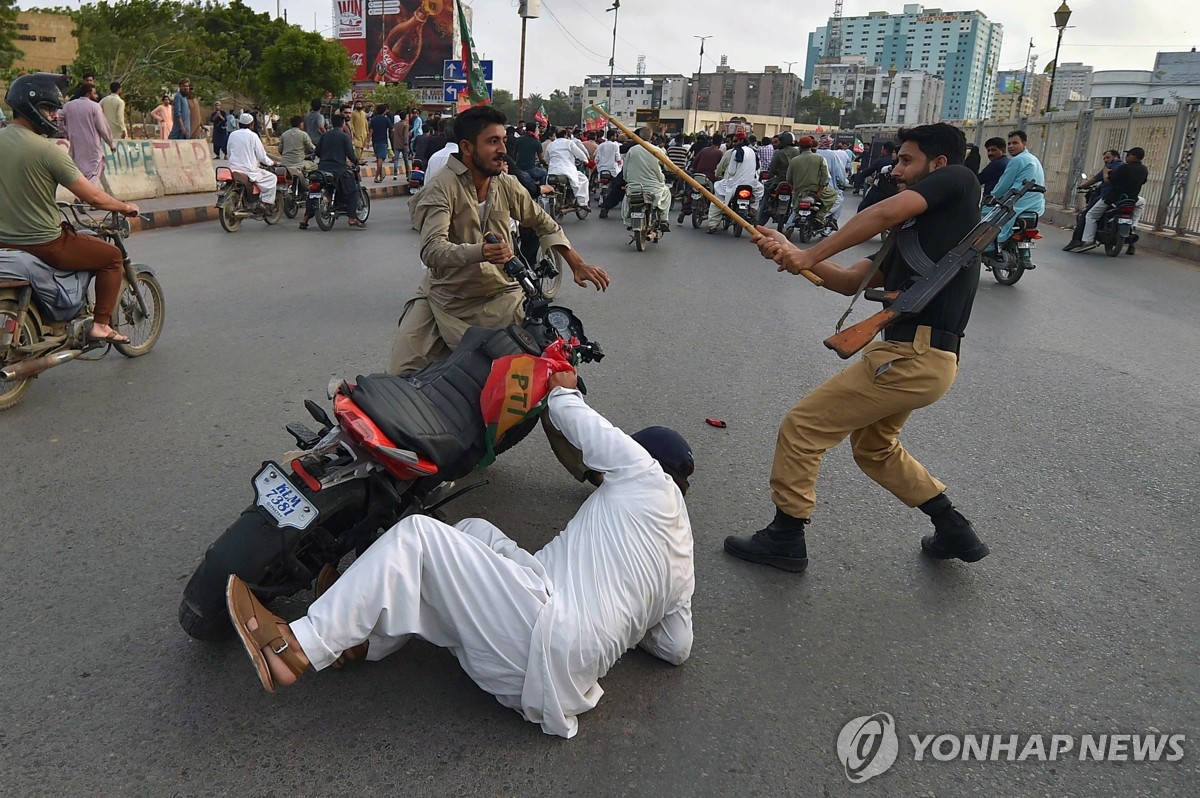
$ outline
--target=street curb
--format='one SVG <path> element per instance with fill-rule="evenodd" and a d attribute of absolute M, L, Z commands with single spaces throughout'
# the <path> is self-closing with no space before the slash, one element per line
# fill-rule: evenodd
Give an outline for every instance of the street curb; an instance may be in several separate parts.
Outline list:
<path fill-rule="evenodd" d="M 133 232 L 183 226 L 197 223 L 217 221 L 218 217 L 214 193 L 213 204 L 155 211 L 143 211 L 140 219 L 131 219 L 131 228 Z M 394 185 L 367 186 L 368 195 L 372 200 L 407 195 L 407 183 Z"/>

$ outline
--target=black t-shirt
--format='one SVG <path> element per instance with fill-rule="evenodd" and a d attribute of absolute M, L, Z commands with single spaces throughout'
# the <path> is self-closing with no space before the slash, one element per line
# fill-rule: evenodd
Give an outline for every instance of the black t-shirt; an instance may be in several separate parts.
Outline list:
<path fill-rule="evenodd" d="M 964 165 L 952 165 L 934 171 L 907 189 L 917 192 L 927 201 L 928 210 L 913 220 L 921 247 L 930 260 L 936 263 L 967 236 L 981 219 L 980 207 L 981 188 L 975 174 Z M 980 265 L 978 257 L 972 265 L 962 270 L 918 315 L 904 321 L 910 324 L 924 325 L 962 335 L 969 318 L 980 275 Z M 916 273 L 905 264 L 897 248 L 893 249 L 881 267 L 886 290 L 903 290 Z"/>
<path fill-rule="evenodd" d="M 1148 169 L 1141 161 L 1121 163 L 1120 168 L 1110 172 L 1109 185 L 1107 200 L 1111 203 L 1115 203 L 1123 197 L 1131 199 L 1136 199 L 1148 178 Z"/>
<path fill-rule="evenodd" d="M 541 142 L 529 135 L 524 133 L 517 136 L 514 148 L 515 152 L 515 160 L 520 169 L 529 171 L 538 165 L 538 157 L 542 151 Z"/>
<path fill-rule="evenodd" d="M 377 142 L 382 142 L 386 145 L 389 140 L 393 122 L 389 114 L 377 114 L 369 120 L 369 128 L 371 135 L 373 144 Z"/>
<path fill-rule="evenodd" d="M 354 144 L 349 135 L 339 128 L 332 128 L 320 137 L 315 152 L 319 159 L 319 169 L 323 171 L 337 172 L 348 169 L 347 161 L 358 162 Z"/>

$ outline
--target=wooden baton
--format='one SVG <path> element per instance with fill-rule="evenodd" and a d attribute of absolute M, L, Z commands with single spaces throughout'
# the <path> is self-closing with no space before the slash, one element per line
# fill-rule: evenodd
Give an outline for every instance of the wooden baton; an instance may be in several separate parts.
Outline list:
<path fill-rule="evenodd" d="M 610 121 L 624 134 L 655 156 L 661 163 L 693 188 L 701 193 L 717 208 L 752 235 L 759 235 L 759 231 L 739 214 L 729 207 L 710 191 L 668 158 L 662 151 L 643 140 L 621 122 L 593 103 L 590 108 Z M 817 286 L 823 285 L 823 280 L 812 272 L 805 269 L 799 273 Z"/>

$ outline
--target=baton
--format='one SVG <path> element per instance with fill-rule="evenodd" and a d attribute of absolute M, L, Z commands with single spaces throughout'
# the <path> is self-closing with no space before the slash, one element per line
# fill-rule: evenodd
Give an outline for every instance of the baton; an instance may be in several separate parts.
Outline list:
<path fill-rule="evenodd" d="M 594 104 L 590 108 L 600 114 L 610 121 L 624 134 L 651 153 L 664 165 L 693 188 L 703 194 L 711 203 L 752 235 L 760 235 L 759 231 L 750 223 L 668 158 L 658 149 L 649 144 L 638 136 L 621 122 Z M 805 269 L 799 273 L 817 286 L 823 285 L 823 280 L 812 272 Z"/>

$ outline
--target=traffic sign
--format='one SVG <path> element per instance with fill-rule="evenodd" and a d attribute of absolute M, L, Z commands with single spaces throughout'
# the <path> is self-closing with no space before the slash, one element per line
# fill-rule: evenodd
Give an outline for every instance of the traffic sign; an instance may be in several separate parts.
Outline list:
<path fill-rule="evenodd" d="M 456 103 L 459 92 L 468 90 L 467 82 L 447 82 L 443 84 L 443 101 L 447 104 Z M 493 87 L 493 83 L 489 82 L 486 85 L 489 98 L 492 98 Z"/>
<path fill-rule="evenodd" d="M 461 82 L 466 80 L 466 75 L 463 68 L 463 62 L 460 60 L 445 60 L 443 68 L 443 80 L 447 82 Z M 493 81 L 493 60 L 482 60 L 480 63 L 484 76 L 485 81 L 489 83 Z"/>

